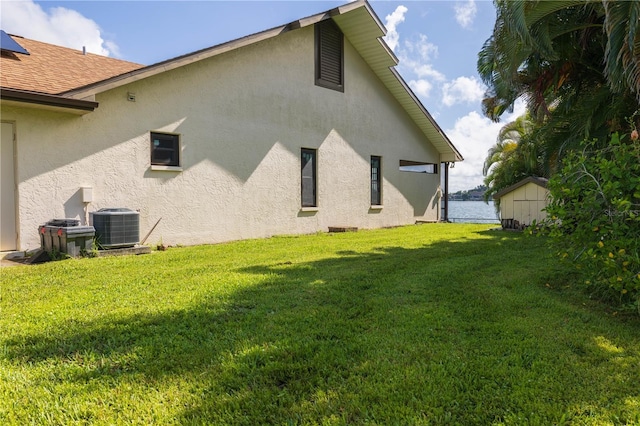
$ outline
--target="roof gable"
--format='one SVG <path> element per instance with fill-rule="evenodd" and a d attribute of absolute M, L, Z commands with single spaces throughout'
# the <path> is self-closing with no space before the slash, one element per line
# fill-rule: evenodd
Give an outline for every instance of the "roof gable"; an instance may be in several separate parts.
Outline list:
<path fill-rule="evenodd" d="M 97 94 L 140 80 L 274 37 L 286 32 L 313 25 L 327 19 L 333 19 L 344 35 L 439 153 L 441 162 L 456 162 L 464 159 L 395 68 L 398 63 L 397 58 L 382 38 L 386 33 L 386 29 L 366 0 L 358 0 L 342 6 L 277 27 L 205 49 L 147 66 L 143 66 L 96 55 L 84 55 L 80 52 L 32 41 L 22 44 L 26 49 L 41 48 L 44 55 L 53 50 L 66 59 L 54 68 L 61 68 L 66 71 L 63 78 L 49 72 L 39 75 L 43 64 L 24 62 L 24 75 L 17 64 L 7 77 L 9 86 L 5 86 L 4 67 L 4 57 L 2 86 L 22 90 L 36 90 L 73 99 L 92 99 Z M 45 56 L 44 60 L 54 61 L 59 58 Z M 41 56 L 34 50 L 32 57 Z M 32 81 L 30 87 L 25 81 Z"/>
<path fill-rule="evenodd" d="M 493 197 L 494 200 L 498 200 L 505 195 L 517 189 L 530 183 L 537 185 L 544 188 L 547 188 L 548 179 L 539 177 L 532 176 L 524 179 L 494 194 Z"/>

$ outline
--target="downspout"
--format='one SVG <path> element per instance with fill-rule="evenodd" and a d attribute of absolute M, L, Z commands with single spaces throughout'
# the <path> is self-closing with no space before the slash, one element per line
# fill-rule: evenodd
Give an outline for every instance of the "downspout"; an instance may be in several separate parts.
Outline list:
<path fill-rule="evenodd" d="M 448 210 L 448 201 L 449 187 L 448 189 L 449 183 L 449 162 L 445 162 L 444 165 L 444 196 L 443 194 L 444 202 L 444 215 L 443 219 L 444 223 L 449 221 Z"/>

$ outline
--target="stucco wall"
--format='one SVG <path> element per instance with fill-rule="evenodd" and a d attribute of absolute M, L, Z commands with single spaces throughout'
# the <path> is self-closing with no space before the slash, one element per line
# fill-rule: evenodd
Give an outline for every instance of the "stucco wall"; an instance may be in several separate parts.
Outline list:
<path fill-rule="evenodd" d="M 325 231 L 330 226 L 382 227 L 438 219 L 440 199 L 436 196 L 440 176 L 398 171 L 399 159 L 439 163 L 438 154 L 345 39 L 345 93 L 314 86 L 314 31 L 308 27 L 99 94 L 99 107 L 94 112 L 81 116 L 50 111 L 2 106 L 2 120 L 16 121 L 19 234 L 20 250 L 38 247 L 37 225 L 56 217 L 86 218 L 79 188 L 93 187 L 93 202 L 86 207 L 89 212 L 106 207 L 125 207 L 140 211 L 140 232 L 142 238 L 159 218 L 163 218 L 146 243 L 185 244 L 211 243 L 237 239 Z M 182 148 L 182 171 L 151 170 L 149 130 L 180 133 Z M 310 212 L 300 209 L 300 148 L 318 148 L 318 210 Z M 370 155 L 382 155 L 383 209 L 370 209 Z M 135 93 L 136 102 L 127 101 L 127 92 Z"/>
<path fill-rule="evenodd" d="M 546 206 L 548 201 L 548 190 L 536 184 L 530 182 L 506 194 L 500 198 L 500 215 L 502 220 L 517 220 L 520 225 L 529 226 L 534 220 L 538 222 L 546 218 L 546 213 L 542 211 Z"/>

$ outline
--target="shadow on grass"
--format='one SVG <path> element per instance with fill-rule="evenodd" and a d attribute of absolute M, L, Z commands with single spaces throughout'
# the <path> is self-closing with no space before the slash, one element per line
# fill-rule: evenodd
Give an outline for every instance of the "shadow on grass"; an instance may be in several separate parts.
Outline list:
<path fill-rule="evenodd" d="M 556 284 L 564 272 L 546 256 L 541 240 L 523 240 L 522 236 L 491 231 L 482 233 L 483 238 L 435 243 L 418 248 L 381 247 L 365 252 L 337 249 L 335 256 L 312 262 L 287 261 L 243 267 L 237 272 L 256 276 L 254 285 L 244 287 L 223 302 L 200 293 L 195 304 L 182 310 L 96 322 L 70 321 L 58 330 L 7 342 L 5 353 L 14 364 L 58 363 L 65 379 L 76 383 L 138 381 L 161 391 L 166 383 L 180 382 L 182 402 L 178 422 L 242 424 L 332 422 L 355 423 L 372 422 L 489 424 L 495 422 L 520 423 L 552 423 L 596 415 L 629 421 L 639 415 L 640 345 L 636 337 L 638 321 L 624 324 L 564 300 L 544 286 L 553 279 Z"/>

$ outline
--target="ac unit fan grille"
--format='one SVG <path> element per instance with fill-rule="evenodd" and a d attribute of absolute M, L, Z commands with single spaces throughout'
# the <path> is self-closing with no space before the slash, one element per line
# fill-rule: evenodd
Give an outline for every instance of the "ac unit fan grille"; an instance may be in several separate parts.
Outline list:
<path fill-rule="evenodd" d="M 94 212 L 92 216 L 93 221 L 93 225 L 96 231 L 96 236 L 99 245 L 105 248 L 128 247 L 135 246 L 139 241 L 139 213 L 131 211 L 124 212 L 120 211 L 102 211 Z"/>

